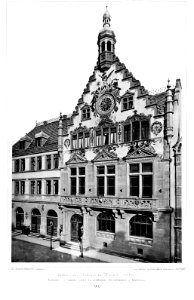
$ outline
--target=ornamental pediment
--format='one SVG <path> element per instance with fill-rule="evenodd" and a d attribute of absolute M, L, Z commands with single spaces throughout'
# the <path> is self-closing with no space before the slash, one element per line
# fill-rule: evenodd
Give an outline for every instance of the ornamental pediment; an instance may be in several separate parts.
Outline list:
<path fill-rule="evenodd" d="M 139 148 L 132 150 L 131 148 L 129 151 L 127 155 L 124 159 L 126 160 L 128 159 L 145 158 L 152 157 L 156 156 L 155 150 L 150 147 L 149 148 L 137 147 Z"/>
<path fill-rule="evenodd" d="M 102 150 L 102 151 L 98 153 L 94 159 L 93 158 L 92 162 L 96 162 L 107 161 L 118 160 L 118 159 L 117 155 L 113 152 L 109 152 L 105 150 Z"/>
<path fill-rule="evenodd" d="M 67 164 L 72 164 L 83 163 L 87 163 L 87 159 L 83 156 L 77 153 L 74 153 L 71 157 L 66 163 Z"/>

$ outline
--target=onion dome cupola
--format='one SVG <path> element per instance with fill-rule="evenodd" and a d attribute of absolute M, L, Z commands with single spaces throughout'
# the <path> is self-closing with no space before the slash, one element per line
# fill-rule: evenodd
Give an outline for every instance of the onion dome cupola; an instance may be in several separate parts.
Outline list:
<path fill-rule="evenodd" d="M 111 29 L 110 24 L 111 18 L 106 6 L 106 10 L 103 16 L 103 29 L 99 32 L 97 45 L 98 43 L 98 66 L 100 70 L 104 71 L 109 69 L 112 64 L 115 60 L 115 45 L 116 41 L 114 31 Z"/>

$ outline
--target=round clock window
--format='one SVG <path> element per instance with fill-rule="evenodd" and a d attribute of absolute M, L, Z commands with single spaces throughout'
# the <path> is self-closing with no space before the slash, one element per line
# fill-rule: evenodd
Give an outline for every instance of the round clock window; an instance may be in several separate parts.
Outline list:
<path fill-rule="evenodd" d="M 98 99 L 98 100 L 96 104 L 96 109 L 97 113 L 99 113 L 101 115 L 109 114 L 113 109 L 114 107 L 114 99 L 112 95 L 110 94 L 106 94 L 102 96 Z"/>

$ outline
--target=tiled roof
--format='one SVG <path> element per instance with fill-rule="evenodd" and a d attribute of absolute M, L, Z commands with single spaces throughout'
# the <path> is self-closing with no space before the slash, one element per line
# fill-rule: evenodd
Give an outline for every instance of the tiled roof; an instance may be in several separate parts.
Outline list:
<path fill-rule="evenodd" d="M 42 153 L 52 151 L 57 151 L 58 147 L 58 127 L 59 123 L 58 120 L 56 121 L 48 123 L 46 122 L 41 123 L 41 125 L 38 125 L 27 134 L 32 140 L 32 141 L 29 146 L 25 149 L 20 149 L 19 145 L 19 141 L 15 144 L 13 145 L 12 149 L 12 153 L 13 157 L 23 156 L 26 155 Z M 36 135 L 42 131 L 44 133 L 49 136 L 44 145 L 40 146 L 36 146 L 35 143 L 35 135 Z"/>

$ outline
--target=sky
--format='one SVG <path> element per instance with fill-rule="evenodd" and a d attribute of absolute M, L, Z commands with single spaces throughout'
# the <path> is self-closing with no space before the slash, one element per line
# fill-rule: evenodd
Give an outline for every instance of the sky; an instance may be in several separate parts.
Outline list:
<path fill-rule="evenodd" d="M 85 87 L 97 61 L 98 52 L 97 41 L 98 34 L 103 24 L 101 20 L 107 4 L 111 17 L 111 26 L 116 35 L 116 48 L 115 52 L 118 57 L 141 83 L 147 90 L 154 90 L 166 86 L 168 77 L 173 85 L 177 78 L 181 78 L 183 85 L 186 77 L 185 48 L 186 16 L 186 4 L 182 1 L 89 1 L 7 1 L 6 10 L 6 47 L 7 81 L 6 105 L 13 124 L 8 142 L 12 145 L 33 128 L 37 122 L 58 117 L 60 113 L 69 114 L 73 111 Z"/>

